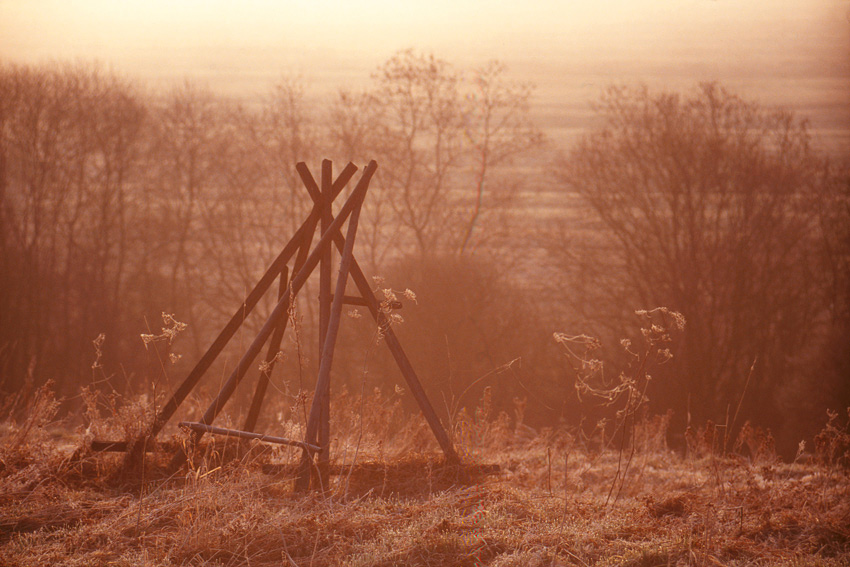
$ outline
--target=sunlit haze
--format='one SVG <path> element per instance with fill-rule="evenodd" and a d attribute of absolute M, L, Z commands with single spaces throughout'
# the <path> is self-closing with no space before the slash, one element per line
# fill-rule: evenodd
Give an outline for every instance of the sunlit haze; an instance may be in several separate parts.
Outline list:
<path fill-rule="evenodd" d="M 110 1 L 7 0 L 0 3 L 0 52 L 5 60 L 34 63 L 55 60 L 96 60 L 156 88 L 190 78 L 225 94 L 243 97 L 260 96 L 281 76 L 299 76 L 316 96 L 364 83 L 375 68 L 399 49 L 412 48 L 433 53 L 463 70 L 496 58 L 508 63 L 511 76 L 537 85 L 535 113 L 544 128 L 557 134 L 558 123 L 570 120 L 568 107 L 581 114 L 607 84 L 641 82 L 683 90 L 702 80 L 719 80 L 736 91 L 761 102 L 789 107 L 811 118 L 815 129 L 833 149 L 850 139 L 850 3 L 846 0 L 613 0 L 593 2 L 542 0 L 516 1 L 441 0 L 417 3 L 380 0 L 366 2 L 318 1 Z"/>
<path fill-rule="evenodd" d="M 0 566 L 71 565 L 431 566 L 702 565 L 850 565 L 850 36 L 849 0 L 0 0 Z"/>

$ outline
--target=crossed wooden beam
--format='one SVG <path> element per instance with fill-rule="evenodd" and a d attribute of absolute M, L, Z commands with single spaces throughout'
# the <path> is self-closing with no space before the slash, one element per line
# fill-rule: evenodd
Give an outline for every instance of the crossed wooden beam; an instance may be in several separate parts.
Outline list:
<path fill-rule="evenodd" d="M 190 443 L 196 443 L 206 432 L 298 446 L 304 450 L 295 488 L 305 489 L 310 485 L 311 471 L 315 466 L 321 486 L 327 486 L 329 455 L 330 376 L 343 304 L 364 305 L 384 332 L 384 340 L 444 453 L 449 464 L 459 464 L 460 460 L 399 341 L 392 329 L 354 255 L 353 250 L 362 204 L 378 163 L 371 161 L 364 170 L 356 186 L 335 216 L 331 205 L 359 169 L 350 162 L 335 180 L 332 176 L 333 163 L 326 159 L 322 163 L 321 187 L 315 180 L 305 163 L 297 163 L 296 169 L 313 202 L 312 209 L 295 234 L 272 263 L 195 366 L 155 417 L 146 438 L 154 439 L 200 380 L 279 275 L 278 302 L 199 422 L 180 422 L 191 431 Z M 289 306 L 318 265 L 320 273 L 319 290 L 319 323 L 320 361 L 315 393 L 308 418 L 304 442 L 255 433 L 256 424 L 288 320 Z M 268 341 L 269 346 L 243 430 L 225 429 L 211 425 Z M 98 450 L 141 451 L 146 444 L 136 442 L 132 448 L 121 442 L 94 441 L 91 448 Z M 335 289 L 331 292 L 332 246 L 336 247 L 341 255 Z M 349 277 L 358 289 L 360 297 L 344 296 Z M 310 249 L 318 225 L 321 235 L 315 246 Z M 290 280 L 288 264 L 294 255 L 293 275 Z M 345 237 L 340 230 L 347 219 L 348 223 Z M 186 456 L 182 450 L 174 459 L 181 460 Z"/>

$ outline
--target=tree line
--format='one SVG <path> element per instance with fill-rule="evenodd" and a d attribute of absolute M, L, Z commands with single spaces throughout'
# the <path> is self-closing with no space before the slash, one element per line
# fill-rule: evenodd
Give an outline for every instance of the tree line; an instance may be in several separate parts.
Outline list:
<path fill-rule="evenodd" d="M 431 55 L 402 50 L 377 69 L 364 91 L 341 91 L 331 103 L 318 108 L 301 80 L 282 80 L 257 103 L 229 100 L 188 82 L 165 93 L 150 93 L 134 82 L 94 65 L 0 65 L 0 386 L 7 411 L 22 405 L 31 389 L 49 378 L 69 400 L 87 383 L 128 392 L 164 395 L 185 373 L 308 212 L 310 202 L 293 167 L 298 161 L 379 162 L 358 233 L 358 257 L 368 272 L 385 276 L 385 286 L 414 289 L 418 304 L 406 303 L 399 332 L 432 397 L 448 409 L 475 402 L 486 385 L 493 386 L 495 408 L 515 414 L 525 398 L 539 409 L 525 418 L 536 426 L 573 423 L 598 411 L 581 405 L 574 394 L 575 377 L 551 339 L 553 331 L 592 332 L 612 344 L 634 331 L 632 310 L 662 306 L 682 312 L 688 323 L 669 364 L 660 369 L 651 394 L 656 411 L 672 408 L 682 418 L 719 420 L 742 400 L 741 419 L 756 419 L 778 430 L 790 418 L 797 432 L 827 406 L 847 405 L 848 248 L 848 176 L 817 153 L 805 125 L 788 114 L 757 107 L 712 84 L 686 95 L 625 88 L 609 90 L 598 106 L 603 125 L 557 157 L 530 117 L 533 87 L 512 81 L 499 62 L 464 72 Z M 385 386 L 396 381 L 390 364 L 372 346 L 374 330 L 363 320 L 350 319 L 351 335 L 343 340 L 335 384 Z M 290 397 L 308 386 L 316 342 L 290 336 L 289 359 L 277 381 Z M 163 312 L 188 325 L 169 353 L 154 352 L 138 336 L 158 333 Z M 524 214 L 527 193 L 544 190 L 559 204 L 545 219 Z M 316 317 L 308 288 L 293 315 L 307 331 Z M 614 347 L 605 355 L 624 368 L 627 362 Z"/>

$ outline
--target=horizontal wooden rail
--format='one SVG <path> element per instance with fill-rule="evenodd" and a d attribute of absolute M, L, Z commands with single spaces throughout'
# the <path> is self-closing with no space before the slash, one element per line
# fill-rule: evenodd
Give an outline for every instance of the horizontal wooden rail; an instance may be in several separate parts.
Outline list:
<path fill-rule="evenodd" d="M 247 439 L 255 439 L 264 442 L 293 446 L 314 452 L 321 452 L 322 448 L 316 445 L 290 439 L 262 434 L 218 427 L 196 422 L 180 422 L 178 426 L 189 428 L 196 431 L 202 431 L 208 433 Z"/>

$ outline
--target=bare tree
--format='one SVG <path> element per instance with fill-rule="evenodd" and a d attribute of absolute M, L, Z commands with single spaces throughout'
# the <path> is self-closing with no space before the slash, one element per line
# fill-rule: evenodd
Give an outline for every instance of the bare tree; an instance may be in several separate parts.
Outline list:
<path fill-rule="evenodd" d="M 371 92 L 366 91 L 358 93 L 342 91 L 329 110 L 328 129 L 334 154 L 340 156 L 342 162 L 366 163 L 372 159 L 380 159 L 381 166 L 376 177 L 371 184 L 369 198 L 365 201 L 358 230 L 358 245 L 360 258 L 366 262 L 367 267 L 373 270 L 384 263 L 387 255 L 394 247 L 392 243 L 397 243 L 403 227 L 392 220 L 393 215 L 389 203 L 388 186 L 381 182 L 382 171 L 385 169 L 379 148 L 383 147 L 376 125 L 380 123 L 382 110 Z"/>
<path fill-rule="evenodd" d="M 374 102 L 382 111 L 375 126 L 380 145 L 377 149 L 384 164 L 379 175 L 396 218 L 410 233 L 419 252 L 426 253 L 438 247 L 440 238 L 447 233 L 446 207 L 452 172 L 461 159 L 461 112 L 457 88 L 458 78 L 446 62 L 429 55 L 419 55 L 410 50 L 399 53 L 384 64 L 376 77 L 377 88 L 373 95 Z"/>
<path fill-rule="evenodd" d="M 772 425 L 781 423 L 777 392 L 804 371 L 799 363 L 817 335 L 816 328 L 825 307 L 819 296 L 825 280 L 812 260 L 820 230 L 807 202 L 826 198 L 825 164 L 812 147 L 806 125 L 783 111 L 769 111 L 744 101 L 715 84 L 704 84 L 692 97 L 652 93 L 647 89 L 611 88 L 598 107 L 606 121 L 600 129 L 586 136 L 560 163 L 559 177 L 565 188 L 582 196 L 609 237 L 595 243 L 588 239 L 572 241 L 578 256 L 591 257 L 605 279 L 592 279 L 571 295 L 596 311 L 596 316 L 618 324 L 623 309 L 663 306 L 683 312 L 688 322 L 677 364 L 656 389 L 659 403 L 670 403 L 682 416 L 723 421 L 744 397 L 742 418 L 759 416 Z M 606 299 L 617 298 L 614 306 Z"/>
<path fill-rule="evenodd" d="M 374 76 L 374 87 L 361 94 L 342 92 L 332 114 L 332 133 L 344 155 L 376 157 L 383 165 L 378 172 L 375 195 L 379 206 L 387 202 L 392 213 L 373 214 L 373 221 L 381 220 L 382 229 L 373 232 L 393 241 L 396 250 L 414 250 L 421 255 L 471 252 L 474 243 L 490 235 L 496 223 L 486 223 L 494 213 L 504 210 L 522 184 L 507 173 L 513 158 L 530 154 L 542 145 L 543 137 L 529 118 L 531 85 L 506 81 L 504 64 L 492 62 L 472 72 L 468 80 L 439 58 L 406 50 L 398 53 L 387 61 Z"/>
<path fill-rule="evenodd" d="M 488 207 L 484 197 L 493 191 L 491 187 L 494 171 L 512 163 L 513 158 L 528 154 L 544 145 L 543 135 L 532 122 L 529 115 L 529 107 L 532 88 L 530 84 L 511 84 L 504 80 L 505 65 L 497 61 L 492 61 L 474 72 L 471 89 L 465 95 L 463 128 L 468 144 L 473 170 L 474 197 L 469 217 L 463 225 L 459 253 L 464 254 L 472 243 L 473 234 L 488 209 L 505 210 L 510 204 L 510 198 L 506 204 L 504 197 L 512 197 L 511 182 L 502 175 L 500 192 L 490 197 L 497 202 Z"/>
<path fill-rule="evenodd" d="M 6 354 L 7 377 L 24 377 L 28 366 L 61 381 L 75 376 L 81 364 L 92 356 L 91 341 L 102 331 L 116 338 L 122 325 L 120 317 L 132 247 L 131 219 L 127 215 L 132 179 L 137 166 L 137 147 L 145 114 L 134 89 L 124 81 L 91 65 L 36 67 L 5 66 L 0 73 L 3 95 L 0 141 L 2 169 L 2 254 L 4 291 L 0 319 L 0 343 Z"/>
<path fill-rule="evenodd" d="M 356 159 L 374 157 L 380 164 L 361 224 L 368 224 L 357 241 L 366 244 L 368 258 L 382 273 L 422 294 L 419 306 L 411 307 L 409 331 L 417 336 L 411 351 L 427 380 L 451 398 L 451 387 L 458 388 L 457 394 L 486 372 L 528 351 L 531 335 L 519 322 L 529 311 L 529 301 L 521 293 L 504 258 L 495 259 L 496 253 L 511 257 L 508 229 L 516 224 L 508 211 L 524 184 L 523 172 L 515 175 L 514 159 L 531 155 L 543 145 L 543 138 L 529 117 L 532 86 L 507 80 L 505 66 L 495 61 L 466 74 L 455 71 L 446 61 L 407 49 L 391 57 L 373 77 L 373 85 L 362 93 L 342 92 L 331 114 L 331 129 L 340 154 Z M 502 390 L 510 403 L 509 389 Z"/>

